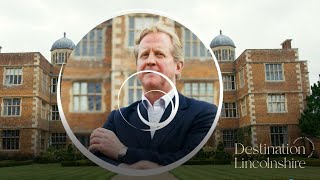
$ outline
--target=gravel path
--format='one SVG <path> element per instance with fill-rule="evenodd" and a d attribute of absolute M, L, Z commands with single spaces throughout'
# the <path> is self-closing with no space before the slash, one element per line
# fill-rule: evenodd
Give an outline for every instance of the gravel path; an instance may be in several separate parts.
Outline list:
<path fill-rule="evenodd" d="M 119 174 L 114 176 L 111 180 L 148 180 L 152 179 L 153 180 L 177 180 L 177 178 L 173 176 L 173 175 L 168 172 L 164 172 L 166 173 L 157 174 L 159 175 L 147 176 L 129 176 L 121 175 Z"/>

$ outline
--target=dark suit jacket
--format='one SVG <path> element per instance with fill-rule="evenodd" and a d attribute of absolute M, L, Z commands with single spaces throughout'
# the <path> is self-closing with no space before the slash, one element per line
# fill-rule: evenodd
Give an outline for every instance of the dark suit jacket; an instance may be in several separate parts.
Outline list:
<path fill-rule="evenodd" d="M 215 105 L 189 98 L 179 94 L 179 106 L 178 111 L 175 117 L 168 125 L 161 129 L 156 131 L 152 139 L 151 140 L 150 131 L 143 131 L 138 129 L 149 129 L 150 127 L 144 124 L 139 118 L 137 112 L 137 106 L 139 102 L 140 111 L 143 117 L 147 120 L 147 111 L 140 100 L 125 108 L 121 108 L 121 112 L 128 122 L 137 128 L 130 126 L 122 117 L 118 110 L 112 111 L 103 127 L 114 132 L 123 144 L 128 147 L 127 153 L 124 159 L 124 163 L 131 164 L 143 160 L 151 161 L 162 165 L 166 165 L 174 162 L 185 156 L 198 146 L 208 132 L 212 125 L 216 114 L 217 108 Z M 163 122 L 171 114 L 171 102 L 167 107 L 160 121 Z M 100 153 L 98 156 L 108 162 L 117 165 L 118 163 L 107 158 Z"/>

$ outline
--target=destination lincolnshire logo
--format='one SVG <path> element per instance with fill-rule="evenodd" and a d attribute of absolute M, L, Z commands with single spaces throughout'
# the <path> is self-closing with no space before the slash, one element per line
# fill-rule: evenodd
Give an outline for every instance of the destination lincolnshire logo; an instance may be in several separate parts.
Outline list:
<path fill-rule="evenodd" d="M 277 159 L 271 160 L 269 156 L 263 160 L 247 160 L 243 158 L 238 159 L 236 156 L 235 161 L 235 168 L 305 168 L 306 163 L 304 160 L 300 160 L 292 158 L 287 158 L 286 155 L 306 155 L 306 148 L 303 146 L 293 146 L 298 140 L 306 140 L 310 142 L 312 146 L 312 150 L 308 157 L 311 157 L 314 151 L 314 144 L 309 138 L 305 137 L 298 137 L 294 142 L 292 147 L 287 144 L 283 144 L 280 146 L 266 146 L 266 144 L 260 144 L 257 146 L 245 146 L 240 143 L 235 143 L 235 155 L 239 155 L 243 154 L 250 155 L 267 155 L 265 156 L 272 155 L 281 155 L 285 156 L 281 159 Z"/>

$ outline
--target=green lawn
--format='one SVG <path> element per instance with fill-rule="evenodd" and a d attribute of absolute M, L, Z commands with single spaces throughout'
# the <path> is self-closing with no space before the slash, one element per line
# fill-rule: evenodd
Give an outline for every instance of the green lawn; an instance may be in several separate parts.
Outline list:
<path fill-rule="evenodd" d="M 223 180 L 240 179 L 265 179 L 263 180 L 280 179 L 287 180 L 291 177 L 295 180 L 305 179 L 309 180 L 314 179 L 320 179 L 320 167 L 312 167 L 308 166 L 304 169 L 235 169 L 233 165 L 183 165 L 169 172 L 175 175 L 179 179 L 184 180 L 225 179 Z M 98 166 L 70 167 L 61 167 L 60 164 L 33 164 L 31 165 L 9 167 L 4 167 L 0 168 L 0 180 L 14 179 L 33 180 L 41 179 L 43 180 L 53 179 L 65 180 L 72 179 L 80 180 L 85 179 L 93 180 L 104 179 L 102 180 L 110 179 L 115 173 L 110 172 Z"/>
<path fill-rule="evenodd" d="M 3 180 L 10 179 L 33 180 L 41 179 L 42 180 L 56 179 L 63 180 L 73 179 L 80 180 L 85 180 L 89 179 L 94 180 L 102 179 L 104 180 L 109 179 L 115 174 L 97 166 L 72 167 L 61 167 L 60 164 L 31 164 L 33 165 L 28 165 L 9 167 L 4 167 L 0 168 L 0 179 Z"/>
<path fill-rule="evenodd" d="M 238 169 L 234 168 L 234 165 L 183 165 L 171 171 L 171 173 L 179 179 L 184 180 L 190 180 L 221 179 L 225 180 L 240 179 L 240 180 L 245 179 L 257 179 L 270 180 L 274 179 L 278 180 L 288 180 L 291 176 L 295 180 L 299 180 L 303 179 L 310 180 L 320 180 L 320 167 L 312 167 L 308 166 L 303 169 L 261 169 L 263 168 L 255 169 Z"/>

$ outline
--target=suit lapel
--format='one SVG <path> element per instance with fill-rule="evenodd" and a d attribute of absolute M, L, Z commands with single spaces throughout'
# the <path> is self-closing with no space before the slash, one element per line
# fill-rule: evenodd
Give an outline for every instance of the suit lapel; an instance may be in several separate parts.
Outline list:
<path fill-rule="evenodd" d="M 152 142 L 153 146 L 157 146 L 162 143 L 162 142 L 174 128 L 177 123 L 182 123 L 182 116 L 186 111 L 188 107 L 185 97 L 179 93 L 179 107 L 177 113 L 173 119 L 168 125 L 161 129 L 156 131 L 152 140 Z M 170 115 L 172 108 L 172 106 L 170 102 L 169 104 L 165 111 L 163 116 L 161 118 L 160 122 L 162 122 L 167 119 Z M 173 98 L 173 102 L 175 105 L 175 98 Z"/>
<path fill-rule="evenodd" d="M 133 110 L 132 117 L 129 118 L 133 120 L 129 122 L 133 123 L 131 124 L 137 128 L 135 135 L 138 142 L 142 147 L 149 146 L 150 143 L 151 145 L 151 140 L 150 131 L 144 131 L 140 129 L 150 129 L 150 127 L 143 123 L 140 119 L 137 112 L 138 103 L 137 105 L 133 107 L 132 112 Z M 139 109 L 141 114 L 144 119 L 148 121 L 148 115 L 147 110 L 144 106 L 141 100 L 139 103 Z"/>

